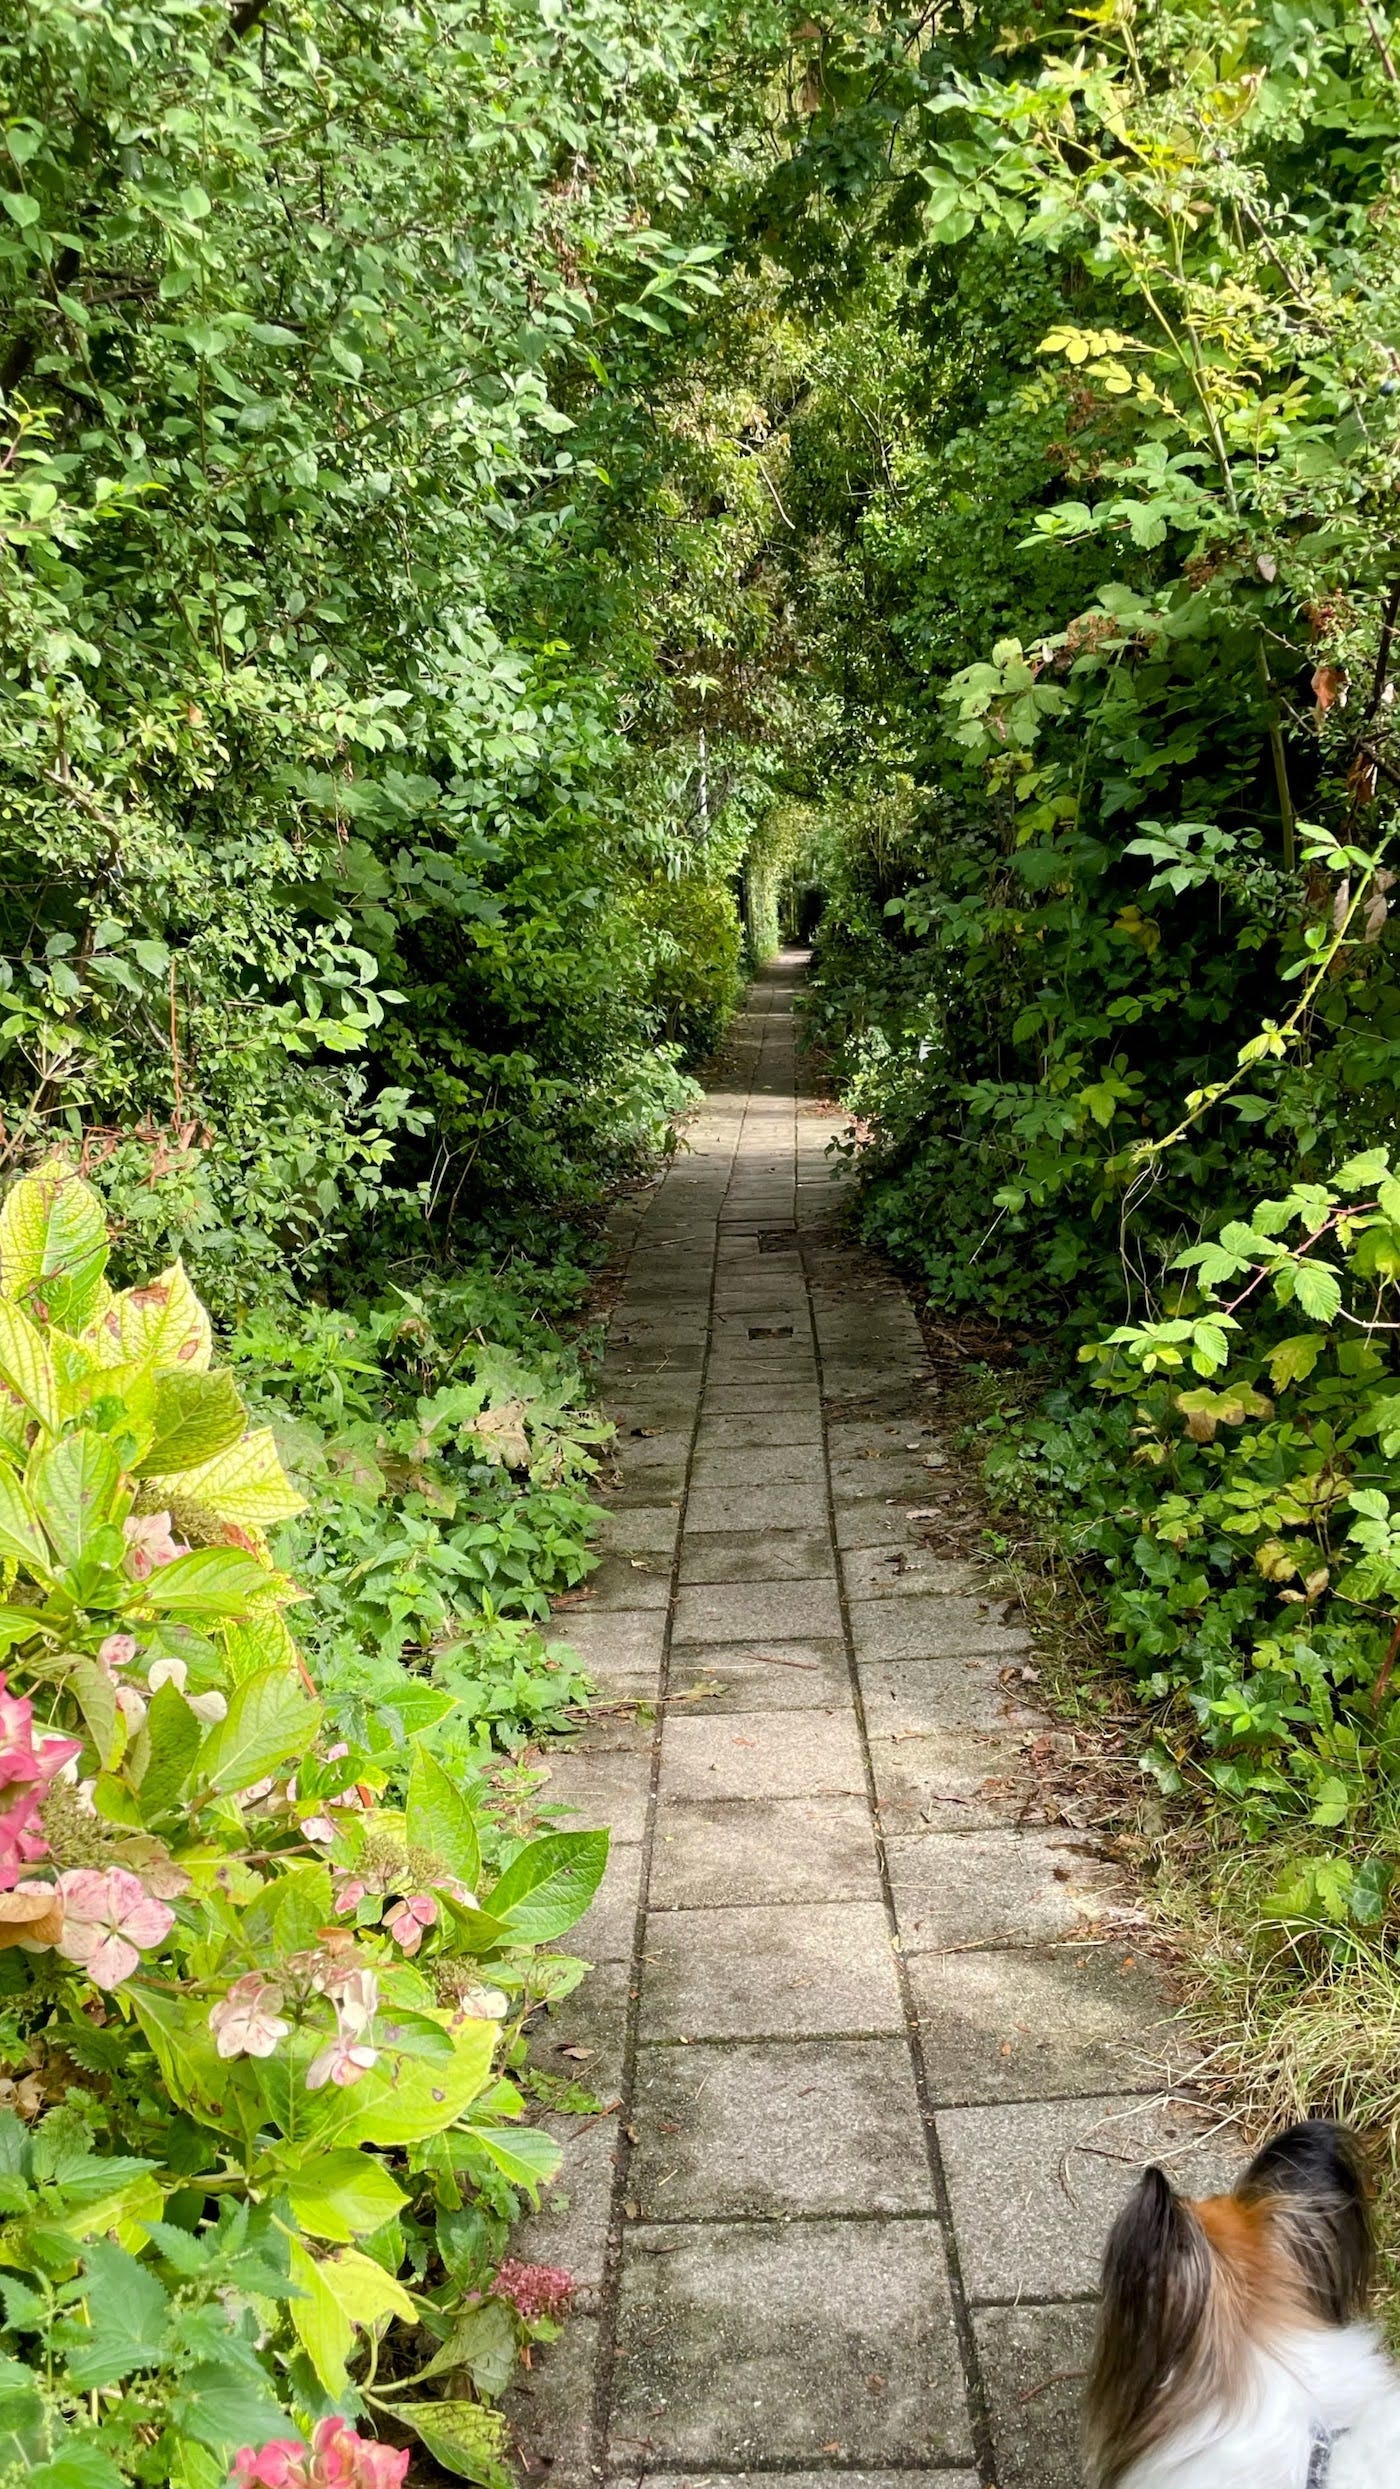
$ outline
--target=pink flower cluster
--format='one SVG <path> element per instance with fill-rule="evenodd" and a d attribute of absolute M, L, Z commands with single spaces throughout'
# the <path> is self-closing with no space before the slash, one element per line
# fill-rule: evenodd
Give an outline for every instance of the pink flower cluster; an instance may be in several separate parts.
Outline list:
<path fill-rule="evenodd" d="M 352 2085 L 377 2063 L 379 2051 L 369 2042 L 368 2034 L 379 2003 L 378 1981 L 371 1970 L 355 1970 L 338 1977 L 332 1998 L 337 2024 L 336 2035 L 313 2059 L 306 2073 L 306 2087 L 315 2091 L 329 2082 L 341 2087 Z"/>
<path fill-rule="evenodd" d="M 122 1526 L 127 1549 L 125 1562 L 128 1573 L 135 1581 L 145 1581 L 157 1569 L 188 1553 L 188 1547 L 173 1537 L 170 1512 L 129 1517 Z"/>
<path fill-rule="evenodd" d="M 59 1875 L 55 1888 L 64 1905 L 64 1928 L 55 1948 L 64 1958 L 82 1967 L 97 1986 L 112 1990 L 138 1967 L 141 1952 L 159 1944 L 169 1932 L 176 1916 L 167 1903 L 152 1896 L 134 1873 L 115 1866 L 104 1872 L 93 1868 L 70 1869 Z"/>
<path fill-rule="evenodd" d="M 543 2318 L 559 2320 L 567 2314 L 577 2287 L 575 2280 L 565 2269 L 529 2264 L 515 2258 L 507 2258 L 498 2269 L 492 2285 L 493 2294 L 511 2305 L 526 2323 Z"/>
<path fill-rule="evenodd" d="M 81 1741 L 62 1737 L 41 1738 L 37 1747 L 34 1742 L 32 1704 L 28 1697 L 15 1697 L 7 1691 L 5 1675 L 0 1674 L 0 1791 L 5 1795 L 0 1817 L 0 1891 L 13 1889 L 27 1866 L 49 1854 L 40 1819 L 40 1809 L 53 1779 L 81 1750 Z"/>
<path fill-rule="evenodd" d="M 234 2455 L 230 2489 L 400 2489 L 409 2465 L 408 2450 L 396 2450 L 362 2438 L 344 2419 L 333 2415 L 317 2422 L 310 2449 L 301 2440 L 273 2440 L 258 2449 L 244 2448 Z"/>

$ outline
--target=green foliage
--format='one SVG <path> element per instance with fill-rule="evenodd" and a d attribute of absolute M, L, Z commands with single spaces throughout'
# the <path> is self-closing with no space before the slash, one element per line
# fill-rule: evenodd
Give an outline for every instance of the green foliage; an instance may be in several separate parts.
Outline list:
<path fill-rule="evenodd" d="M 477 2315 L 504 2209 L 554 2174 L 558 2147 L 519 2124 L 525 2101 L 501 2072 L 523 2013 L 580 1967 L 535 1957 L 587 1908 L 607 1861 L 604 1833 L 551 1832 L 530 1840 L 492 1825 L 424 1739 L 450 1701 L 404 1668 L 401 1714 L 355 1742 L 334 1734 L 286 1617 L 299 1589 L 271 1560 L 266 1535 L 300 1511 L 268 1427 L 252 1427 L 229 1373 L 212 1368 L 210 1323 L 179 1264 L 148 1285 L 112 1292 L 99 1197 L 55 1161 L 13 1187 L 0 1214 L 0 1631 L 7 1667 L 0 1693 L 0 2056 L 36 2127 L 0 2110 L 0 2204 L 6 2220 L 0 2396 L 14 2460 L 61 2481 L 217 2484 L 239 2446 L 310 2431 L 337 2404 L 424 2428 L 444 2463 L 476 2479 L 493 2438 L 490 2413 L 462 2419 L 455 2465 L 442 2404 L 412 2399 L 415 2380 L 461 2366 L 492 2396 L 503 2390 L 530 2322 L 493 2300 L 498 2357 L 400 2358 L 374 2382 L 390 2326 L 453 2341 L 467 2293 Z M 561 1470 L 571 1456 L 532 1410 L 481 1373 L 458 1385 L 450 1422 L 507 1461 Z M 493 2215 L 472 2257 L 453 2228 L 479 2186 Z"/>
<path fill-rule="evenodd" d="M 650 956 L 649 996 L 660 1036 L 679 1047 L 684 1063 L 698 1063 L 714 1050 L 741 993 L 741 932 L 730 892 L 694 874 L 674 879 L 659 879 L 640 885 L 631 902 L 631 912 L 648 945 Z"/>

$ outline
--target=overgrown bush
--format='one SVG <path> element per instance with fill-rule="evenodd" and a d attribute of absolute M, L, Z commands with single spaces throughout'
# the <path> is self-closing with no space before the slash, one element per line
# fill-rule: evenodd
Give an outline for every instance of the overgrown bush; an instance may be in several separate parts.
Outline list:
<path fill-rule="evenodd" d="M 684 1064 L 698 1064 L 714 1049 L 740 998 L 742 935 L 731 891 L 694 873 L 676 878 L 657 878 L 641 884 L 630 902 L 630 913 L 643 935 L 649 962 L 648 993 L 659 1036 L 677 1048 Z"/>

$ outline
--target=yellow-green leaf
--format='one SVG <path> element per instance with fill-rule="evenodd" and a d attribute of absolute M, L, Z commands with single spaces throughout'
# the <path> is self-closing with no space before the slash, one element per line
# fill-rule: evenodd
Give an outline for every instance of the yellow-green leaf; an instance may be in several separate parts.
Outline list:
<path fill-rule="evenodd" d="M 47 1430 L 56 1433 L 60 1420 L 59 1391 L 53 1361 L 43 1335 L 18 1306 L 0 1296 L 0 1377 Z"/>
<path fill-rule="evenodd" d="M 283 1470 L 271 1429 L 259 1429 L 197 1466 L 183 1469 L 177 1475 L 152 1477 L 151 1493 L 187 1496 L 224 1521 L 245 1529 L 264 1529 L 303 1510 L 306 1500 L 292 1487 Z"/>
<path fill-rule="evenodd" d="M 211 1364 L 212 1337 L 209 1319 L 179 1260 L 151 1282 L 115 1296 L 107 1318 L 108 1337 L 115 1320 L 119 1357 L 162 1367 L 202 1371 Z"/>

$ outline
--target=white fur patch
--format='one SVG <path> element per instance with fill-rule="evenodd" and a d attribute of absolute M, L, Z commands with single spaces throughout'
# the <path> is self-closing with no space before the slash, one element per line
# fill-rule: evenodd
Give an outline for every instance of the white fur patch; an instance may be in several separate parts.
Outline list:
<path fill-rule="evenodd" d="M 1253 2387 L 1246 2409 L 1196 2425 L 1161 2445 L 1124 2475 L 1120 2489 L 1306 2489 L 1317 2429 L 1344 2431 L 1331 2451 L 1326 2489 L 1400 2489 L 1400 2382 L 1368 2325 L 1295 2334 L 1253 2355 Z"/>

